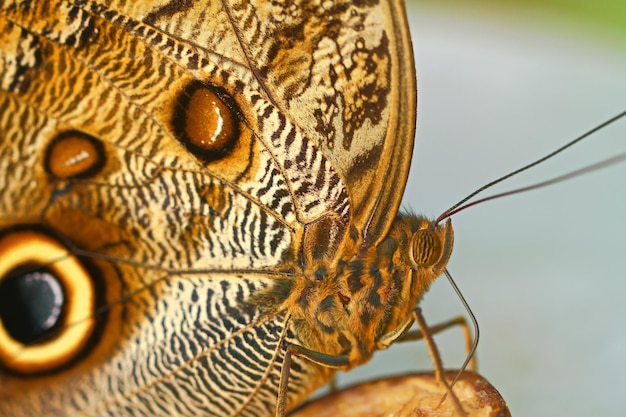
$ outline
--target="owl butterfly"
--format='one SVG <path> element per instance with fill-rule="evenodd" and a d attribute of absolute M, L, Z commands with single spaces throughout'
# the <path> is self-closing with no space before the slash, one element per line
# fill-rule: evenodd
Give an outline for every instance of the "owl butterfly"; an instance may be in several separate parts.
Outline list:
<path fill-rule="evenodd" d="M 64 1 L 1 1 L 0 171 L 2 175 L 0 206 L 0 415 L 126 416 L 205 415 L 265 416 L 273 414 L 287 348 L 300 347 L 291 364 L 286 399 L 290 408 L 333 377 L 333 362 L 346 369 L 367 361 L 375 350 L 391 344 L 412 322 L 411 312 L 431 282 L 443 271 L 452 248 L 453 229 L 416 216 L 397 214 L 412 154 L 416 93 L 411 44 L 401 1 L 342 2 Z"/>

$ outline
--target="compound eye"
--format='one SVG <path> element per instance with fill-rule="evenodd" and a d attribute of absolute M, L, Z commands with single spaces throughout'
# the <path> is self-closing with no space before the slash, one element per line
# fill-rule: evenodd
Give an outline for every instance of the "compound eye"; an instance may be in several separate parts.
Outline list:
<path fill-rule="evenodd" d="M 423 267 L 430 267 L 436 264 L 441 258 L 443 251 L 443 245 L 440 238 L 434 230 L 423 229 L 415 232 L 412 238 L 412 249 L 411 253 L 413 262 L 418 266 Z"/>

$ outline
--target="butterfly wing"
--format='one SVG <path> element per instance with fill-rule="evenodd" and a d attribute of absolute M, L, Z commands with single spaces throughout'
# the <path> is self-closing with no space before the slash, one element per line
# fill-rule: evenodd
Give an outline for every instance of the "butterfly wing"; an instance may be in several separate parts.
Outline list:
<path fill-rule="evenodd" d="M 347 185 L 352 211 L 350 222 L 376 239 L 385 235 L 398 209 L 403 193 L 412 154 L 415 120 L 416 92 L 413 53 L 402 1 L 357 2 L 347 1 L 325 2 L 295 1 L 287 5 L 279 2 L 252 1 L 235 3 L 195 4 L 186 8 L 154 7 L 151 12 L 139 15 L 132 6 L 123 11 L 178 38 L 190 40 L 201 49 L 243 66 L 249 70 L 250 82 L 321 150 Z M 390 188 L 383 178 L 394 178 L 396 186 Z"/>
<path fill-rule="evenodd" d="M 327 247 L 333 249 L 351 224 L 375 238 L 382 235 L 394 216 L 403 190 L 385 190 L 380 171 L 405 181 L 411 151 L 414 105 L 411 55 L 400 5 L 336 5 L 330 9 L 307 3 L 281 7 L 269 3 L 173 2 L 40 2 L 3 2 L 0 84 L 1 170 L 4 182 L 0 199 L 0 283 L 18 281 L 16 295 L 24 282 L 60 283 L 61 313 L 49 331 L 16 341 L 5 325 L 0 336 L 0 415 L 268 415 L 275 406 L 284 343 L 295 337 L 285 323 L 287 312 L 275 310 L 289 289 L 290 277 L 301 269 L 322 236 L 307 229 L 310 224 L 322 224 Z M 291 399 L 300 398 L 330 377 L 330 371 L 296 360 L 289 386 Z M 263 305 L 250 302 L 260 294 L 268 294 Z M 37 292 L 35 304 L 49 299 Z"/>
<path fill-rule="evenodd" d="M 253 4 L 240 8 L 230 7 L 229 14 L 249 66 L 272 102 L 320 148 L 347 185 L 352 210 L 351 223 L 374 241 L 385 235 L 399 207 L 408 173 L 412 152 L 415 122 L 416 91 L 413 56 L 402 2 L 298 2 L 296 6 L 260 8 Z M 390 187 L 385 178 L 397 178 L 396 187 Z"/>

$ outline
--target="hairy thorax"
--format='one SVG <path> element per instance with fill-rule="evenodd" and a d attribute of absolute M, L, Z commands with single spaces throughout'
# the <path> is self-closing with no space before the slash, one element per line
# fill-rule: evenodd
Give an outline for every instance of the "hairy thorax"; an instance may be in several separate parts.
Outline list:
<path fill-rule="evenodd" d="M 285 302 L 289 304 L 296 336 L 305 348 L 329 356 L 346 355 L 349 359 L 348 369 L 366 362 L 376 350 L 386 347 L 392 341 L 399 337 L 412 321 L 411 313 L 429 286 L 444 270 L 450 255 L 453 243 L 453 232 L 450 223 L 439 226 L 424 218 L 411 215 L 400 215 L 395 220 L 386 238 L 376 245 L 363 241 L 360 233 L 351 233 L 340 246 L 336 258 L 322 263 L 310 273 L 297 277 L 293 290 Z"/>

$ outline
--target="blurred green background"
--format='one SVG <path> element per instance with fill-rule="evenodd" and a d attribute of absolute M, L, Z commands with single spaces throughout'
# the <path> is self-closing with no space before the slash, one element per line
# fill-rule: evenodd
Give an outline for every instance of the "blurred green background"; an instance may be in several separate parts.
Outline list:
<path fill-rule="evenodd" d="M 403 199 L 403 208 L 434 217 L 476 188 L 546 154 L 626 108 L 626 1 L 484 1 L 408 1 L 407 8 L 414 46 L 418 80 L 418 109 L 417 132 L 410 177 Z M 548 188 L 506 198 L 469 209 L 453 218 L 456 244 L 449 267 L 482 326 L 478 352 L 479 371 L 490 380 L 508 402 L 513 416 L 618 416 L 626 409 L 626 170 L 624 163 Z M 492 191 L 502 191 L 544 180 L 626 151 L 626 121 L 621 121 L 547 164 L 511 180 Z M 407 343 L 376 354 L 372 363 L 339 377 L 340 384 L 418 370 L 433 369 L 423 343 Z M 421 303 L 427 319 L 433 324 L 465 312 L 445 280 L 439 280 Z M 447 368 L 458 368 L 465 359 L 461 332 L 453 330 L 436 338 Z"/>
<path fill-rule="evenodd" d="M 438 10 L 444 10 L 448 13 L 454 14 L 462 13 L 466 15 L 470 13 L 511 22 L 520 22 L 525 25 L 531 23 L 543 26 L 543 30 L 564 32 L 583 33 L 594 38 L 598 41 L 613 43 L 621 49 L 626 49 L 626 1 L 619 0 L 465 0 L 406 0 L 409 8 L 418 7 L 424 10 L 428 8 Z M 529 18 L 532 13 L 534 17 Z"/>

